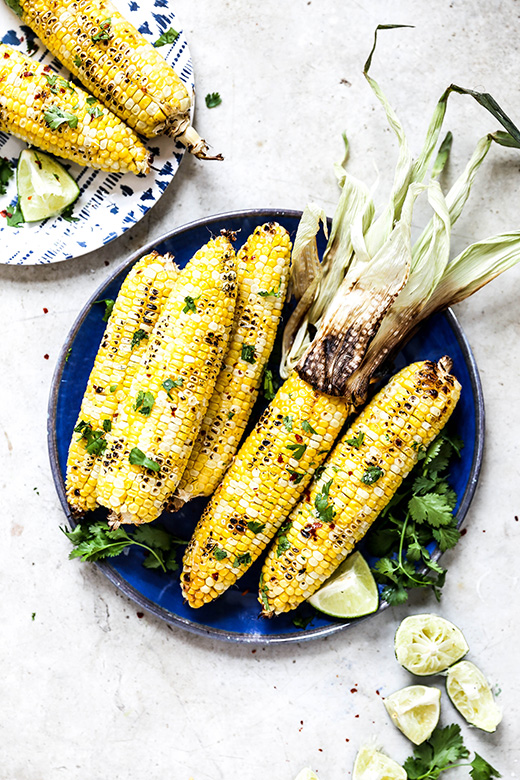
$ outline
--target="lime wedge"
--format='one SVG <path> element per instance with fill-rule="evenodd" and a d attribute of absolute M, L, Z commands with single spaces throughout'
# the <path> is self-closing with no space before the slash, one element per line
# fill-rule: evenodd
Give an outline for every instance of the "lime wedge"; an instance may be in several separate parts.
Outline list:
<path fill-rule="evenodd" d="M 443 671 L 463 657 L 469 649 L 466 641 L 460 629 L 446 619 L 433 614 L 426 613 L 407 617 L 400 624 L 396 633 L 394 643 L 397 660 L 404 668 L 416 675 L 420 676 L 436 674 Z"/>
<path fill-rule="evenodd" d="M 369 567 L 364 558 L 359 552 L 355 552 L 346 559 L 324 585 L 308 599 L 309 603 L 320 611 L 331 616 L 342 618 L 354 618 L 373 613 L 378 608 L 379 598 L 377 586 Z"/>
<path fill-rule="evenodd" d="M 318 775 L 310 768 L 306 767 L 300 771 L 294 780 L 319 780 Z"/>
<path fill-rule="evenodd" d="M 57 161 L 45 154 L 33 149 L 24 149 L 20 155 L 17 168 L 17 187 L 20 207 L 25 221 L 29 222 L 40 221 L 50 217 L 58 216 L 64 209 L 75 201 L 79 194 L 79 187 L 75 181 Z"/>
<path fill-rule="evenodd" d="M 359 751 L 356 757 L 353 769 L 352 780 L 407 780 L 407 775 L 404 769 L 392 759 L 387 756 L 383 753 L 367 745 L 363 745 Z"/>
<path fill-rule="evenodd" d="M 438 722 L 440 714 L 440 703 L 441 693 L 439 689 L 422 685 L 412 685 L 399 690 L 382 700 L 393 723 L 406 737 L 416 745 L 420 744 L 430 737 Z"/>
<path fill-rule="evenodd" d="M 482 672 L 472 662 L 462 661 L 453 666 L 448 670 L 446 684 L 448 695 L 456 708 L 466 720 L 470 724 L 488 732 L 494 732 L 502 718 L 501 712 L 496 704 L 489 684 Z"/>

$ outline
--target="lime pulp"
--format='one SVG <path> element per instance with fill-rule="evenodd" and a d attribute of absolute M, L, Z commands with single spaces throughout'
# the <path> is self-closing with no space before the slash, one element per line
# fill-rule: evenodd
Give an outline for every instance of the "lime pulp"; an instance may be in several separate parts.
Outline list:
<path fill-rule="evenodd" d="M 397 660 L 404 668 L 416 675 L 422 676 L 440 673 L 459 660 L 466 654 L 469 648 L 461 631 L 451 622 L 439 616 L 427 613 L 409 616 L 400 623 L 395 636 L 394 644 Z"/>
<path fill-rule="evenodd" d="M 488 732 L 494 732 L 502 718 L 501 712 L 495 702 L 489 683 L 479 668 L 469 661 L 461 661 L 450 668 L 447 673 L 446 686 L 448 695 L 456 708 L 466 720 L 470 724 Z"/>
<path fill-rule="evenodd" d="M 407 775 L 404 769 L 392 759 L 376 749 L 364 744 L 359 751 L 356 757 L 353 769 L 352 780 L 407 780 Z"/>
<path fill-rule="evenodd" d="M 437 688 L 421 685 L 412 685 L 399 690 L 384 699 L 383 702 L 393 723 L 409 740 L 418 745 L 429 738 L 437 725 L 440 714 L 440 703 L 441 691 Z"/>
<path fill-rule="evenodd" d="M 368 565 L 363 557 L 359 552 L 355 552 L 346 559 L 327 582 L 314 594 L 308 599 L 309 603 L 320 611 L 331 616 L 342 618 L 355 618 L 372 613 L 378 609 L 379 597 L 376 583 Z"/>
<path fill-rule="evenodd" d="M 21 152 L 18 162 L 17 171 L 17 186 L 20 209 L 26 222 L 35 222 L 59 215 L 79 197 L 79 187 L 63 166 L 51 157 L 34 149 L 26 149 Z"/>

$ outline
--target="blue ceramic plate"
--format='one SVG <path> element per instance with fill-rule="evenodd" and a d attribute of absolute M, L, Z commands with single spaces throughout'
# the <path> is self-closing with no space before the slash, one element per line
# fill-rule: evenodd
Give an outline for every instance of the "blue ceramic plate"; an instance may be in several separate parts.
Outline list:
<path fill-rule="evenodd" d="M 80 186 L 80 194 L 73 211 L 79 221 L 71 223 L 58 217 L 16 228 L 8 226 L 4 216 L 0 216 L 0 238 L 3 247 L 0 262 L 23 265 L 44 264 L 80 256 L 110 242 L 137 223 L 159 199 L 177 171 L 184 153 L 184 147 L 165 136 L 144 141 L 154 156 L 153 168 L 148 175 L 120 174 L 94 170 L 63 160 L 63 165 Z M 119 11 L 153 44 L 163 32 L 172 27 L 180 33 L 173 43 L 158 49 L 186 85 L 189 92 L 193 92 L 193 72 L 189 49 L 180 25 L 173 12 L 163 0 L 113 0 Z M 49 53 L 41 42 L 4 3 L 0 2 L 0 42 L 16 47 L 36 61 L 49 66 L 51 71 L 69 79 L 68 71 Z M 0 156 L 9 159 L 15 166 L 21 151 L 27 146 L 23 141 L 0 131 Z M 16 199 L 16 177 L 13 176 L 4 195 L 0 195 L 0 213 L 4 213 Z"/>
<path fill-rule="evenodd" d="M 301 213 L 290 211 L 257 210 L 217 216 L 182 227 L 141 249 L 124 263 L 90 299 L 80 314 L 62 350 L 51 387 L 48 434 L 51 463 L 56 485 L 65 513 L 70 516 L 65 496 L 64 481 L 68 447 L 90 371 L 104 330 L 103 307 L 93 302 L 106 298 L 114 299 L 130 266 L 140 257 L 155 248 L 161 253 L 171 252 L 182 267 L 209 237 L 224 228 L 239 231 L 239 241 L 243 242 L 256 226 L 271 220 L 279 221 L 294 237 Z M 318 615 L 306 629 L 296 628 L 291 614 L 270 619 L 260 618 L 256 592 L 261 562 L 255 563 L 238 584 L 213 603 L 195 611 L 183 602 L 179 584 L 179 572 L 167 575 L 142 567 L 142 554 L 132 548 L 130 554 L 96 564 L 116 586 L 139 605 L 170 623 L 203 635 L 239 642 L 288 642 L 324 636 L 346 628 L 351 622 Z M 465 442 L 461 459 L 456 461 L 451 471 L 451 483 L 458 496 L 457 519 L 461 523 L 472 499 L 481 465 L 484 414 L 481 387 L 475 362 L 463 333 L 454 315 L 449 311 L 430 320 L 405 347 L 396 360 L 396 369 L 419 359 L 436 360 L 448 353 L 454 361 L 453 371 L 462 385 L 462 396 L 452 418 L 452 426 Z M 204 498 L 187 504 L 177 515 L 164 514 L 159 521 L 182 538 L 188 539 L 206 502 Z M 253 415 L 256 420 L 266 402 L 260 399 Z M 97 510 L 96 514 L 102 519 L 104 510 Z"/>

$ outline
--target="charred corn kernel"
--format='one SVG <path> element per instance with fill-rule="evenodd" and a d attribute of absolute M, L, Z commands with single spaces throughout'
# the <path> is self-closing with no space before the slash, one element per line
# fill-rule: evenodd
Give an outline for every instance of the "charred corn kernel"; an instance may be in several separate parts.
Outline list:
<path fill-rule="evenodd" d="M 262 571 L 259 598 L 267 615 L 276 614 L 293 609 L 310 596 L 326 581 L 364 535 L 416 463 L 419 451 L 430 444 L 446 423 L 458 400 L 461 388 L 459 382 L 450 374 L 451 360 L 444 358 L 436 364 L 428 361 L 415 363 L 403 369 L 375 396 L 336 445 L 326 462 L 323 472 L 311 485 L 308 496 L 295 507 L 284 526 L 283 535 L 274 541 L 266 557 Z"/>
<path fill-rule="evenodd" d="M 133 25 L 124 18 L 109 0 L 59 0 L 51 3 L 47 0 L 20 0 L 21 18 L 38 36 L 47 47 L 83 84 L 98 99 L 139 134 L 148 137 L 166 134 L 175 137 L 188 133 L 187 145 L 203 145 L 195 153 L 206 147 L 190 125 L 191 96 L 185 85 L 161 54 Z"/>
<path fill-rule="evenodd" d="M 96 485 L 100 456 L 106 445 L 106 435 L 112 424 L 118 404 L 128 391 L 150 334 L 178 273 L 178 269 L 170 256 L 161 257 L 156 251 L 143 257 L 135 264 L 123 282 L 106 327 L 86 388 L 78 418 L 69 448 L 66 481 L 67 500 L 74 514 L 79 515 L 96 507 Z"/>
<path fill-rule="evenodd" d="M 347 417 L 348 407 L 342 399 L 321 394 L 293 373 L 282 386 L 241 448 L 199 521 L 185 554 L 181 583 L 184 596 L 192 607 L 198 607 L 220 595 L 237 580 L 268 544 L 305 489 L 314 471 L 325 458 Z"/>
<path fill-rule="evenodd" d="M 196 496 L 206 496 L 213 493 L 235 455 L 257 396 L 264 369 L 272 349 L 284 302 L 287 285 L 291 245 L 287 231 L 276 223 L 268 223 L 257 228 L 237 254 L 237 274 L 238 290 L 234 322 L 229 347 L 199 434 L 177 491 L 178 505 Z"/>
<path fill-rule="evenodd" d="M 150 154 L 134 132 L 109 110 L 92 103 L 92 99 L 84 90 L 61 78 L 16 49 L 0 43 L 0 129 L 16 136 L 42 150 L 92 168 L 115 172 L 148 173 Z M 115 145 L 111 151 L 107 142 Z"/>
<path fill-rule="evenodd" d="M 127 396 L 118 408 L 117 419 L 107 435 L 107 447 L 103 455 L 97 486 L 97 501 L 111 510 L 113 519 L 117 522 L 140 524 L 154 520 L 161 512 L 168 497 L 177 487 L 201 424 L 227 347 L 233 319 L 236 294 L 235 255 L 228 236 L 221 235 L 199 250 L 179 276 L 156 324 Z"/>

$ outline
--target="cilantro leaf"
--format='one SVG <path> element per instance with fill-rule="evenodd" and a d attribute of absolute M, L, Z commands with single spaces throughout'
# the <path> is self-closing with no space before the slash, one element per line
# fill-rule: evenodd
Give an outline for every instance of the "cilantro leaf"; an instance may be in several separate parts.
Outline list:
<path fill-rule="evenodd" d="M 277 388 L 274 380 L 273 373 L 269 368 L 264 370 L 262 385 L 263 390 L 263 394 L 266 400 L 269 401 L 273 400 L 276 394 Z"/>
<path fill-rule="evenodd" d="M 241 351 L 241 358 L 245 361 L 252 364 L 256 363 L 256 350 L 254 345 L 243 344 Z"/>
<path fill-rule="evenodd" d="M 65 109 L 63 109 L 57 105 L 52 105 L 45 109 L 44 110 L 44 118 L 50 129 L 54 130 L 59 129 L 65 122 L 72 130 L 78 126 L 78 117 L 74 114 Z"/>
<path fill-rule="evenodd" d="M 141 414 L 145 416 L 149 416 L 153 408 L 155 401 L 155 399 L 152 393 L 148 391 L 139 391 L 133 408 Z"/>
<path fill-rule="evenodd" d="M 313 434 L 316 435 L 317 431 L 313 428 L 307 420 L 302 420 L 302 429 L 307 433 Z"/>
<path fill-rule="evenodd" d="M 111 299 L 101 299 L 94 302 L 97 303 L 101 303 L 105 304 L 105 309 L 103 317 L 103 322 L 107 322 L 111 315 L 115 304 L 115 301 Z"/>
<path fill-rule="evenodd" d="M 138 329 L 133 332 L 131 343 L 131 350 L 140 345 L 141 341 L 150 339 L 148 333 L 142 329 Z"/>
<path fill-rule="evenodd" d="M 408 509 L 413 520 L 418 523 L 422 523 L 426 522 L 435 528 L 443 525 L 447 525 L 451 523 L 453 519 L 452 507 L 446 497 L 437 493 L 428 493 L 421 496 L 417 495 L 412 497 L 408 503 Z"/>
<path fill-rule="evenodd" d="M 205 101 L 207 108 L 213 108 L 221 104 L 222 100 L 220 95 L 217 91 L 213 93 L 208 93 L 205 98 Z"/>
<path fill-rule="evenodd" d="M 334 479 L 330 479 L 327 483 L 324 484 L 320 492 L 316 496 L 314 505 L 320 520 L 325 523 L 331 523 L 336 514 L 336 512 L 333 505 L 329 505 L 329 493 Z"/>
<path fill-rule="evenodd" d="M 455 525 L 452 524 L 432 529 L 432 537 L 438 542 L 441 552 L 443 552 L 454 547 L 460 539 L 461 533 Z"/>
<path fill-rule="evenodd" d="M 251 521 L 247 522 L 247 526 L 254 534 L 259 533 L 264 530 L 266 524 L 258 521 Z"/>
<path fill-rule="evenodd" d="M 74 201 L 67 206 L 60 214 L 60 218 L 70 223 L 78 222 L 80 218 L 73 216 L 73 211 L 76 201 Z"/>
<path fill-rule="evenodd" d="M 228 553 L 225 549 L 221 548 L 216 545 L 213 549 L 213 556 L 219 561 L 223 560 L 227 557 Z"/>
<path fill-rule="evenodd" d="M 294 459 L 300 460 L 303 456 L 307 448 L 307 444 L 290 444 L 286 447 L 293 451 Z"/>
<path fill-rule="evenodd" d="M 93 35 L 91 37 L 92 42 L 103 41 L 108 41 L 112 36 L 112 31 L 111 29 L 112 21 L 111 17 L 104 19 L 98 26 L 98 31 Z"/>
<path fill-rule="evenodd" d="M 153 46 L 157 48 L 162 46 L 171 44 L 175 42 L 179 35 L 179 33 L 171 27 L 159 36 L 159 38 L 154 42 Z"/>
<path fill-rule="evenodd" d="M 475 752 L 475 756 L 471 764 L 472 768 L 469 773 L 474 780 L 490 780 L 495 777 L 498 778 L 502 775 L 495 769 L 484 759 L 480 755 Z"/>
<path fill-rule="evenodd" d="M 6 158 L 0 157 L 0 195 L 6 194 L 6 186 L 12 177 L 14 172 L 14 168 L 12 163 Z"/>
<path fill-rule="evenodd" d="M 251 554 L 248 552 L 243 554 L 236 556 L 233 563 L 233 567 L 237 567 L 243 565 L 249 565 L 252 561 Z"/>
<path fill-rule="evenodd" d="M 189 295 L 184 298 L 185 305 L 182 310 L 183 313 L 196 312 L 197 310 L 196 303 L 195 303 L 199 296 L 195 299 Z"/>
<path fill-rule="evenodd" d="M 287 431 L 292 432 L 293 430 L 293 417 L 292 415 L 288 415 L 283 418 L 283 424 Z"/>
<path fill-rule="evenodd" d="M 129 460 L 130 464 L 135 465 L 139 465 L 149 469 L 155 472 L 160 472 L 160 464 L 153 460 L 149 458 L 139 448 L 135 447 L 131 451 L 129 455 Z"/>
<path fill-rule="evenodd" d="M 281 557 L 290 547 L 290 543 L 286 535 L 281 535 L 277 537 L 277 541 L 276 552 L 277 557 Z"/>
<path fill-rule="evenodd" d="M 25 222 L 21 209 L 19 201 L 13 206 L 10 206 L 8 210 L 6 210 L 7 221 L 7 225 L 11 227 L 18 227 Z"/>
<path fill-rule="evenodd" d="M 182 387 L 184 382 L 183 378 L 171 379 L 173 378 L 168 378 L 162 383 L 162 387 L 166 390 L 167 394 L 170 399 L 172 398 L 171 393 L 173 388 Z"/>
<path fill-rule="evenodd" d="M 367 466 L 365 471 L 361 478 L 361 482 L 367 485 L 371 485 L 375 483 L 383 476 L 384 472 L 379 466 Z"/>
<path fill-rule="evenodd" d="M 357 449 L 359 449 L 362 444 L 363 444 L 365 435 L 364 432 L 360 431 L 357 435 L 353 437 L 346 440 L 346 443 L 356 448 Z"/>

